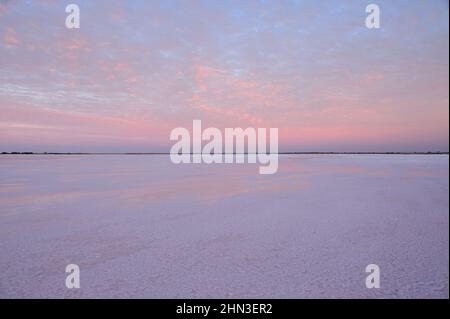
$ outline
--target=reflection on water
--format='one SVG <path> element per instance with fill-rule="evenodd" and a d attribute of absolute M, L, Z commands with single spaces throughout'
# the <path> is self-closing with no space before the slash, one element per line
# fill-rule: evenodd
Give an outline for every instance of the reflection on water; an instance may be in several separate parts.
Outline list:
<path fill-rule="evenodd" d="M 0 297 L 44 297 L 223 298 L 233 296 L 244 298 L 399 297 L 448 297 L 448 156 L 318 155 L 280 155 L 278 173 L 271 175 L 259 175 L 259 164 L 173 164 L 168 156 L 0 156 Z M 390 273 L 402 275 L 377 292 L 365 288 L 360 278 L 361 270 L 374 260 Z M 79 263 L 82 273 L 82 289 L 68 292 L 63 283 L 65 266 L 70 263 Z M 405 265 L 413 265 L 413 271 L 404 272 Z"/>
<path fill-rule="evenodd" d="M 234 196 L 259 193 L 267 193 L 288 190 L 298 190 L 308 186 L 308 181 L 300 178 L 300 174 L 282 174 L 271 176 L 263 176 L 258 173 L 258 164 L 185 164 L 173 165 L 167 156 L 40 156 L 14 157 L 10 156 L 2 158 L 2 186 L 0 194 L 0 203 L 7 206 L 58 201 L 82 200 L 90 198 L 104 199 L 110 197 L 116 200 L 122 200 L 124 205 L 135 204 L 143 204 L 177 198 L 186 198 L 209 202 Z"/>
<path fill-rule="evenodd" d="M 111 198 L 125 205 L 137 204 L 142 205 L 173 199 L 186 199 L 211 202 L 235 196 L 247 196 L 280 192 L 300 191 L 311 185 L 318 176 L 357 175 L 369 177 L 423 177 L 448 175 L 448 168 L 417 167 L 417 162 L 399 161 L 383 165 L 382 161 L 364 161 L 364 155 L 359 156 L 360 161 L 355 161 L 353 156 L 325 155 L 281 155 L 278 174 L 264 176 L 258 173 L 258 164 L 172 164 L 168 156 L 163 155 L 143 156 L 113 155 L 109 156 L 5 156 L 1 158 L 1 176 L 0 203 L 5 210 L 9 206 L 37 203 L 50 203 L 54 201 L 78 201 L 86 199 L 102 199 Z"/>

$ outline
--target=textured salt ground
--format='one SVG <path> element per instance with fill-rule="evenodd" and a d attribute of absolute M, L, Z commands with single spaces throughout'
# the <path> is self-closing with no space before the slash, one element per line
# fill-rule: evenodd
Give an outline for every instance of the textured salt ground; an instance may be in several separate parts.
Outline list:
<path fill-rule="evenodd" d="M 172 164 L 168 156 L 0 156 L 0 298 L 99 298 L 103 297 L 168 298 L 348 298 L 449 298 L 449 248 L 449 159 L 447 155 L 282 155 L 277 175 L 258 175 L 258 165 L 241 165 Z M 68 290 L 65 286 L 65 266 L 70 263 L 79 264 L 81 271 L 81 290 Z M 369 289 L 365 287 L 365 265 L 377 263 L 381 270 L 381 289 Z"/>

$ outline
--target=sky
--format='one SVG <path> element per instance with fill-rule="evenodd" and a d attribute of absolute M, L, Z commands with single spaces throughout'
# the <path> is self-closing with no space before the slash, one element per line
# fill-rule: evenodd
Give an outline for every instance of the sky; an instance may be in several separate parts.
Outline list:
<path fill-rule="evenodd" d="M 169 138 L 171 130 L 177 127 L 192 129 L 192 120 L 199 119 L 204 127 L 279 128 L 279 151 L 449 151 L 449 2 L 444 0 L 414 1 L 306 1 L 146 1 L 79 0 L 65 1 L 0 0 L 0 151 L 115 152 L 168 152 L 173 143 Z M 378 30 L 365 28 L 366 7 L 370 2 L 379 5 L 381 12 L 381 26 Z M 80 29 L 67 29 L 65 8 L 70 2 L 80 6 Z"/>

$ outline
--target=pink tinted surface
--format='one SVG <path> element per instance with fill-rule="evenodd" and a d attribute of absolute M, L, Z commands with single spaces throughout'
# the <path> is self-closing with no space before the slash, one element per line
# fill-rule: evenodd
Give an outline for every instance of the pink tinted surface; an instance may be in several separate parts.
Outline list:
<path fill-rule="evenodd" d="M 0 297 L 53 297 L 57 298 L 110 297 L 194 298 L 203 297 L 267 297 L 304 298 L 324 297 L 387 298 L 448 298 L 449 248 L 448 156 L 398 155 L 281 155 L 278 174 L 268 176 L 258 175 L 258 165 L 173 165 L 168 156 L 0 156 Z M 65 289 L 65 266 L 71 262 L 81 267 L 81 290 Z M 366 289 L 364 268 L 371 263 L 379 264 L 381 271 L 381 289 Z"/>

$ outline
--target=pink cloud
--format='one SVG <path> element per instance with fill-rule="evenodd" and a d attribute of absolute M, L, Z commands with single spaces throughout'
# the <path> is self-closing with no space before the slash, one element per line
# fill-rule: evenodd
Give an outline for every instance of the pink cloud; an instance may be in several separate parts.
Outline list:
<path fill-rule="evenodd" d="M 6 47 L 8 48 L 12 48 L 17 47 L 20 43 L 20 41 L 15 30 L 13 28 L 9 27 L 7 27 L 4 33 L 3 37 L 3 41 Z"/>
<path fill-rule="evenodd" d="M 0 130 L 2 137 L 10 143 L 23 144 L 45 140 L 56 145 L 108 145 L 112 146 L 126 143 L 130 145 L 160 145 L 162 140 L 166 140 L 171 129 L 164 122 L 154 119 L 128 118 L 91 114 L 45 109 L 30 109 L 19 105 L 9 106 L 1 106 L 0 111 Z"/>

